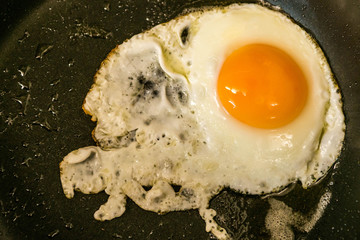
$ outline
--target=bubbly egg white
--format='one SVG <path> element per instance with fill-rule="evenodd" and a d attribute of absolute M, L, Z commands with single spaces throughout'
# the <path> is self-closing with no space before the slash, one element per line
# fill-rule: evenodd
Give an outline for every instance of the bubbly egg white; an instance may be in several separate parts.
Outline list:
<path fill-rule="evenodd" d="M 281 13 L 251 3 L 190 13 L 135 36 L 115 48 L 104 61 L 95 77 L 95 81 L 85 100 L 83 108 L 98 123 L 92 134 L 98 145 L 82 148 L 69 153 L 60 164 L 62 185 L 66 196 L 72 198 L 75 190 L 89 194 L 105 190 L 110 199 L 93 215 L 99 220 L 109 220 L 122 215 L 125 210 L 127 196 L 144 209 L 161 213 L 178 210 L 197 209 L 206 223 L 206 230 L 211 232 L 220 239 L 229 238 L 225 230 L 216 224 L 213 218 L 217 212 L 209 208 L 209 200 L 224 187 L 229 187 L 238 192 L 254 194 L 262 194 L 280 190 L 292 182 L 300 180 L 304 187 L 308 187 L 322 177 L 336 160 L 341 150 L 345 127 L 339 91 L 323 53 L 308 34 Z M 294 121 L 283 127 L 275 129 L 257 129 L 236 121 L 228 116 L 221 107 L 216 92 L 216 80 L 223 62 L 229 54 L 240 47 L 252 43 L 263 43 L 275 46 L 287 52 L 300 66 L 308 80 L 309 95 L 304 109 Z M 176 193 L 171 184 L 182 186 Z M 142 186 L 153 186 L 147 192 Z"/>

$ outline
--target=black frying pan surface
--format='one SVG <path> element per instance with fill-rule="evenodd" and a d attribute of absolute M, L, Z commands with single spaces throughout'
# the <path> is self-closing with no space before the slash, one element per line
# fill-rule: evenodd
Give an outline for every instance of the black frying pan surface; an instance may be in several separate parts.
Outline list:
<path fill-rule="evenodd" d="M 172 212 L 161 216 L 141 209 L 129 199 L 125 215 L 111 221 L 99 222 L 93 219 L 93 213 L 107 198 L 106 194 L 88 195 L 77 193 L 72 200 L 65 199 L 60 182 L 58 165 L 64 156 L 74 149 L 95 144 L 90 136 L 94 125 L 81 109 L 82 102 L 92 83 L 94 75 L 101 62 L 112 48 L 133 35 L 176 17 L 186 8 L 228 4 L 235 1 L 184 0 L 150 1 L 135 1 L 131 0 L 117 1 L 79 1 L 49 0 L 45 1 L 14 1 L 1 3 L 0 70 L 1 89 L 0 94 L 0 239 L 213 239 L 211 235 L 205 232 L 205 224 L 196 211 Z M 294 229 L 295 239 L 356 239 L 360 237 L 360 110 L 359 106 L 360 100 L 360 2 L 356 0 L 298 0 L 270 0 L 271 4 L 278 5 L 316 38 L 328 58 L 343 95 L 347 126 L 345 146 L 338 164 L 322 182 L 310 189 L 304 190 L 298 186 L 284 197 L 276 197 L 298 212 L 306 214 L 313 211 L 321 195 L 329 188 L 332 193 L 331 201 L 322 217 L 311 232 L 305 233 Z M 269 202 L 257 196 L 247 196 L 225 190 L 212 200 L 211 205 L 218 213 L 218 220 L 234 238 L 269 239 L 270 235 L 264 226 L 264 219 Z"/>

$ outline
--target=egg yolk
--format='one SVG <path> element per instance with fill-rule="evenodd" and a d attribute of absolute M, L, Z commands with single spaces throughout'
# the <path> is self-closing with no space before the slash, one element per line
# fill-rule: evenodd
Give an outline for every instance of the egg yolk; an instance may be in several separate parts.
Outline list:
<path fill-rule="evenodd" d="M 282 50 L 276 47 L 264 44 L 251 44 L 240 48 L 234 51 L 225 61 L 220 71 L 217 84 L 217 91 L 219 99 L 227 113 L 238 120 L 253 127 L 269 129 L 277 128 L 286 125 L 295 119 L 303 109 L 305 105 L 308 93 L 307 81 L 304 74 L 301 69 L 293 59 L 286 53 Z"/>

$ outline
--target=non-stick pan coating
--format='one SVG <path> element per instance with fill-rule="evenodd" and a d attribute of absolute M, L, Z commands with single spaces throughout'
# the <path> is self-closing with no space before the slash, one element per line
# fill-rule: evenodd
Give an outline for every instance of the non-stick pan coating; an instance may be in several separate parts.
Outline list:
<path fill-rule="evenodd" d="M 12 1 L 1 3 L 0 16 L 0 78 L 1 82 L 0 99 L 0 239 L 209 239 L 213 237 L 205 232 L 205 225 L 197 211 L 172 212 L 162 216 L 142 210 L 129 200 L 125 214 L 111 221 L 99 222 L 93 219 L 93 213 L 107 198 L 106 194 L 88 195 L 77 193 L 73 199 L 66 199 L 61 188 L 58 164 L 67 153 L 81 147 L 95 144 L 90 136 L 94 125 L 81 109 L 82 102 L 92 83 L 95 72 L 110 50 L 131 36 L 177 16 L 186 8 L 228 4 L 235 1 L 182 0 L 154 1 L 133 0 L 111 1 L 77 1 L 49 0 L 45 1 Z M 276 197 L 297 211 L 305 214 L 313 210 L 325 189 L 331 189 L 332 198 L 323 216 L 313 230 L 307 234 L 295 230 L 295 239 L 356 239 L 360 237 L 360 155 L 360 88 L 360 4 L 358 0 L 301 0 L 297 1 L 283 0 L 270 0 L 271 4 L 278 5 L 314 36 L 326 54 L 342 92 L 347 125 L 345 146 L 338 164 L 320 184 L 308 190 L 297 187 L 285 197 Z M 226 190 L 212 200 L 211 205 L 222 218 L 218 219 L 235 238 L 269 239 L 270 235 L 264 226 L 264 218 L 269 201 L 256 196 L 246 196 Z"/>

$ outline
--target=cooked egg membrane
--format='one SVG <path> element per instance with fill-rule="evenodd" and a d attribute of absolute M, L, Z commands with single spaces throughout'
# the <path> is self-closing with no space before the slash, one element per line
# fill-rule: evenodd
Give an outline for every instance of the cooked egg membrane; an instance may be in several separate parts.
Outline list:
<path fill-rule="evenodd" d="M 135 36 L 115 48 L 103 63 L 95 77 L 95 81 L 85 100 L 83 108 L 98 123 L 92 134 L 98 145 L 81 148 L 68 154 L 60 164 L 62 186 L 66 197 L 73 198 L 75 189 L 87 194 L 105 190 L 110 199 L 93 215 L 97 220 L 109 220 L 122 215 L 125 210 L 127 196 L 144 209 L 160 213 L 179 210 L 198 209 L 206 224 L 206 230 L 211 232 L 220 239 L 229 238 L 225 230 L 216 224 L 213 218 L 217 212 L 208 208 L 210 199 L 225 186 L 239 192 L 253 194 L 263 194 L 281 190 L 292 182 L 300 180 L 305 188 L 313 184 L 324 175 L 336 160 L 341 150 L 345 127 L 340 95 L 330 69 L 321 50 L 307 33 L 281 13 L 253 4 L 243 4 L 190 13 Z M 218 99 L 216 85 L 220 69 L 227 56 L 236 49 L 251 43 L 263 43 L 275 46 L 287 52 L 298 64 L 306 76 L 309 91 L 306 104 L 300 115 L 288 125 L 274 129 L 261 129 L 249 126 L 234 119 L 225 112 Z M 182 188 L 177 193 L 170 185 L 178 185 Z M 143 186 L 153 186 L 146 192 Z"/>

